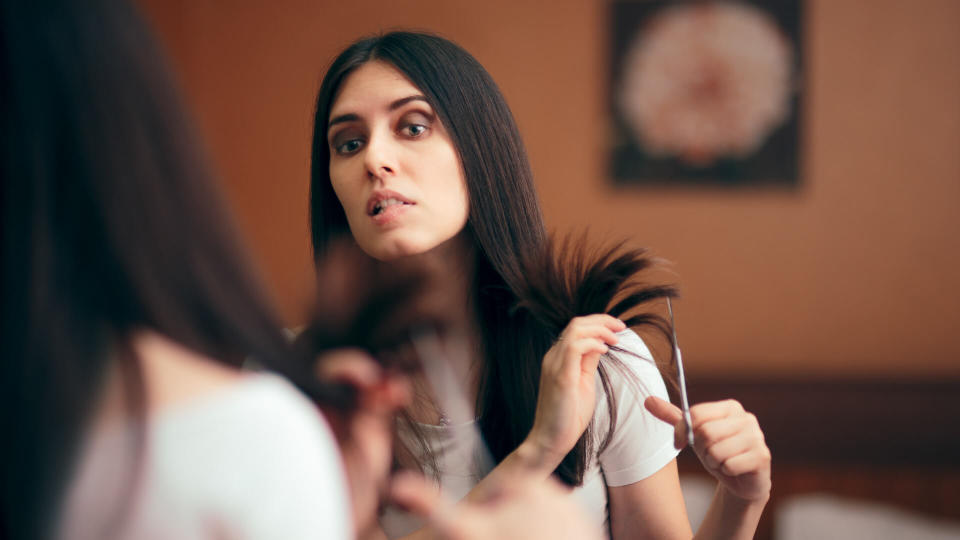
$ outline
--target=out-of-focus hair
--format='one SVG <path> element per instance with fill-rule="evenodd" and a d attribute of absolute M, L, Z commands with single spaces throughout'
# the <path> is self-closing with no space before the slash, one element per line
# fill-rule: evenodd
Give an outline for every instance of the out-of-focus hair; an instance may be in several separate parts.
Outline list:
<path fill-rule="evenodd" d="M 142 379 L 129 337 L 139 329 L 150 329 L 222 363 L 237 366 L 248 356 L 303 383 L 304 388 L 322 395 L 324 389 L 312 386 L 289 354 L 289 345 L 236 236 L 162 58 L 145 24 L 126 1 L 10 0 L 0 4 L 0 144 L 2 148 L 2 362 L 0 370 L 0 538 L 40 538 L 50 533 L 78 448 L 110 367 L 120 363 L 132 414 L 143 414 Z"/>
<path fill-rule="evenodd" d="M 446 264 L 431 252 L 387 263 L 376 260 L 365 253 L 350 239 L 327 248 L 327 255 L 319 261 L 317 269 L 317 299 L 311 321 L 300 331 L 294 342 L 298 357 L 313 364 L 322 353 L 341 348 L 359 349 L 371 354 L 387 372 L 404 374 L 419 371 L 422 367 L 412 348 L 413 337 L 426 331 L 442 336 L 462 333 L 467 323 L 465 310 L 457 298 L 465 295 L 456 289 L 456 282 L 444 271 Z"/>

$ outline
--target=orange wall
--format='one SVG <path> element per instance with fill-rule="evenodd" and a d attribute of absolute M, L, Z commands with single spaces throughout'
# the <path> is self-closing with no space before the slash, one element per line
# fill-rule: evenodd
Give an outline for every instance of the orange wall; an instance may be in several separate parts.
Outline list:
<path fill-rule="evenodd" d="M 595 233 L 628 236 L 671 261 L 685 298 L 678 306 L 679 327 L 689 371 L 701 375 L 749 373 L 771 375 L 865 374 L 880 376 L 960 375 L 960 211 L 960 61 L 960 2 L 948 0 L 807 1 L 803 186 L 795 192 L 614 188 L 605 176 L 607 12 L 604 2 L 586 0 L 565 2 L 469 1 L 276 1 L 142 0 L 170 54 L 244 232 L 287 321 L 296 322 L 310 300 L 311 269 L 306 211 L 312 102 L 323 70 L 338 50 L 362 34 L 398 27 L 429 29 L 454 39 L 474 54 L 498 81 L 517 117 L 531 157 L 549 226 L 558 232 L 590 227 Z"/>

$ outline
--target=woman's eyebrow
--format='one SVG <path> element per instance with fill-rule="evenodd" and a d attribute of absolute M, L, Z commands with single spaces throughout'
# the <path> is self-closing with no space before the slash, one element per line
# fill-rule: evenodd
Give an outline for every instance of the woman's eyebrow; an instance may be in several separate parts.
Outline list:
<path fill-rule="evenodd" d="M 353 113 L 347 113 L 335 117 L 331 119 L 328 123 L 328 129 L 336 124 L 360 120 L 360 118 L 357 114 Z"/>
<path fill-rule="evenodd" d="M 421 101 L 429 105 L 429 102 L 425 96 L 417 94 L 398 99 L 392 102 L 388 106 L 388 110 L 393 111 L 413 101 Z M 341 114 L 330 119 L 328 123 L 328 129 L 339 123 L 351 122 L 360 120 L 359 114 L 351 113 Z"/>
<path fill-rule="evenodd" d="M 389 106 L 389 110 L 393 111 L 413 101 L 421 101 L 429 105 L 429 102 L 425 96 L 417 94 L 409 96 L 393 101 Z"/>

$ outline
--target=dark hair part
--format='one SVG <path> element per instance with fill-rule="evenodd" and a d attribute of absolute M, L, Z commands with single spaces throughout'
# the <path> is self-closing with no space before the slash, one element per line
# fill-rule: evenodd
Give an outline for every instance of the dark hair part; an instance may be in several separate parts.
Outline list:
<path fill-rule="evenodd" d="M 542 359 L 562 328 L 556 329 L 528 308 L 513 309 L 531 287 L 525 273 L 550 251 L 527 156 L 513 116 L 496 84 L 475 58 L 454 43 L 434 35 L 409 32 L 393 32 L 356 41 L 334 60 L 324 78 L 317 96 L 312 149 L 310 200 L 311 229 L 315 259 L 322 259 L 331 240 L 350 233 L 344 211 L 333 190 L 329 174 L 330 148 L 326 137 L 330 111 L 342 83 L 356 69 L 369 61 L 383 61 L 395 67 L 422 91 L 451 136 L 464 172 L 470 205 L 467 229 L 477 247 L 473 300 L 481 333 L 483 364 L 478 402 L 481 429 L 495 460 L 501 461 L 523 441 L 533 424 Z M 567 484 L 580 485 L 591 453 L 592 427 L 588 429 L 555 472 Z"/>
<path fill-rule="evenodd" d="M 303 380 L 279 325 L 237 239 L 164 64 L 147 28 L 133 8 L 125 1 L 13 0 L 3 2 L 0 18 L 0 115 L 2 147 L 2 366 L 0 376 L 0 428 L 4 439 L 0 459 L 0 538 L 36 538 L 50 535 L 77 452 L 110 367 L 118 364 L 128 376 L 127 395 L 136 402 L 141 377 L 130 339 L 137 329 L 150 329 L 216 360 L 238 367 L 251 354 L 263 365 Z"/>

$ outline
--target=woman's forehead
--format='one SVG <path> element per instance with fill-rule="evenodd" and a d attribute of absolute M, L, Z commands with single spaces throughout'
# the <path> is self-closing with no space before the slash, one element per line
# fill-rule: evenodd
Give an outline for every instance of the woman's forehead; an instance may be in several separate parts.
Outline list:
<path fill-rule="evenodd" d="M 395 101 L 412 96 L 423 95 L 422 91 L 416 86 L 399 70 L 387 62 L 377 60 L 368 62 L 353 70 L 344 80 L 337 92 L 330 110 L 330 118 L 346 114 L 356 114 L 386 109 Z"/>

